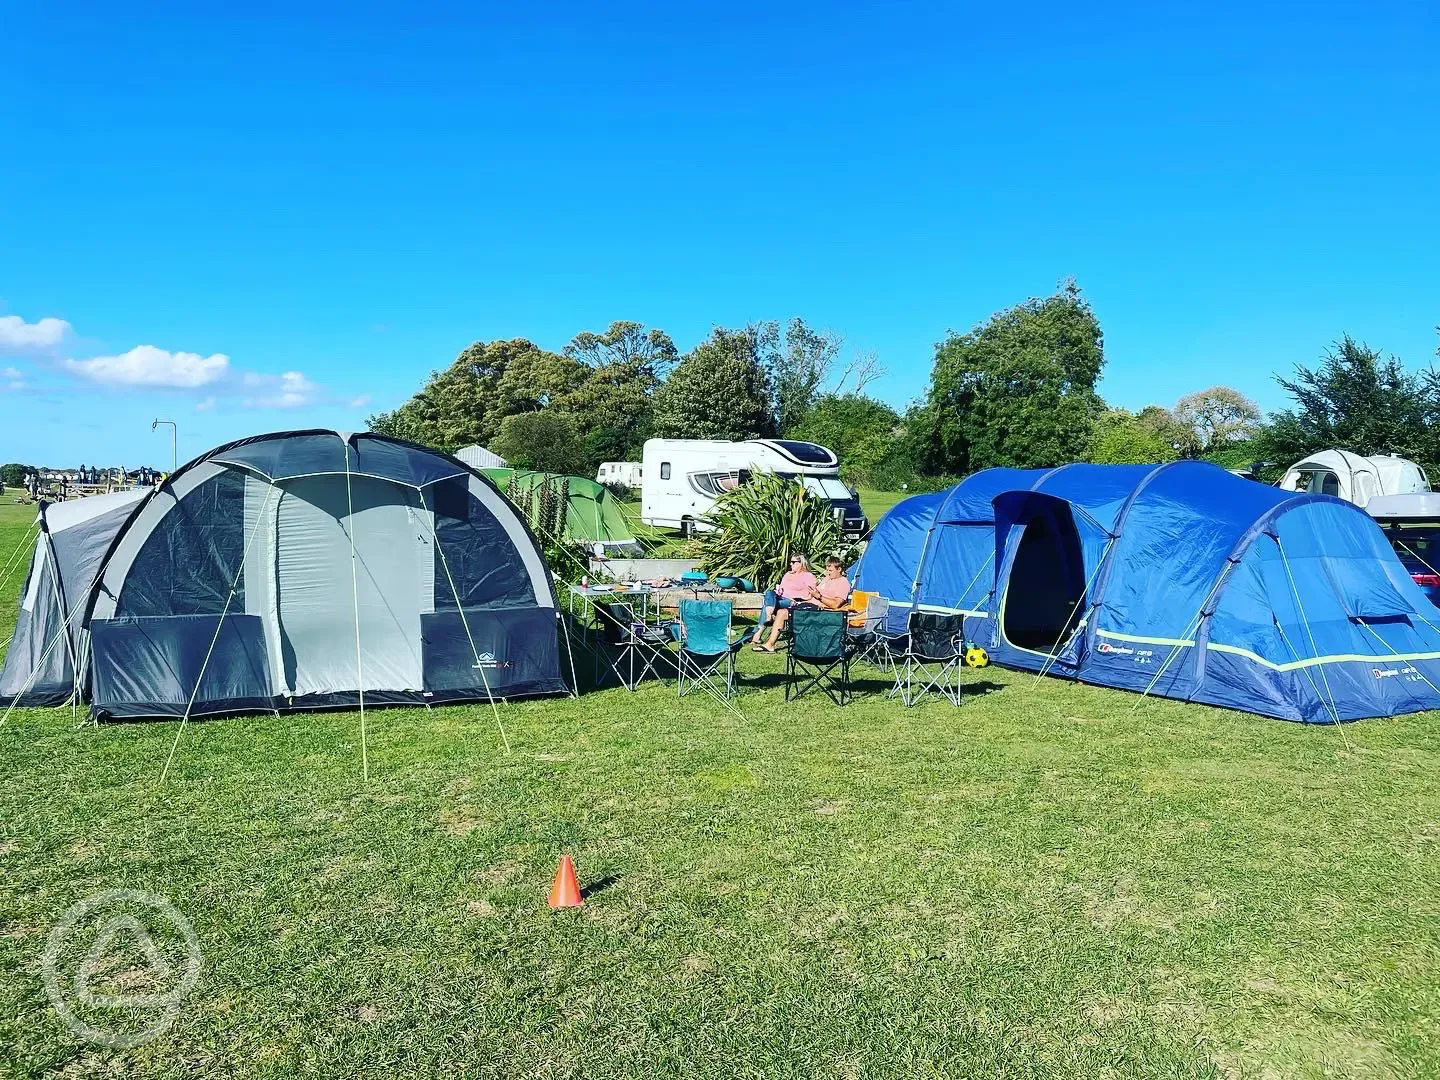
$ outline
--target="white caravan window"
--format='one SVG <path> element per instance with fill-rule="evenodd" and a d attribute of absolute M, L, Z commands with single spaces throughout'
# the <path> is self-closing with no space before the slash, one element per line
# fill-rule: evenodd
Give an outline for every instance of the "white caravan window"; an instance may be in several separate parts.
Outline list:
<path fill-rule="evenodd" d="M 663 480 L 668 480 L 671 476 L 671 464 L 668 462 L 662 462 L 660 468 L 660 478 Z"/>

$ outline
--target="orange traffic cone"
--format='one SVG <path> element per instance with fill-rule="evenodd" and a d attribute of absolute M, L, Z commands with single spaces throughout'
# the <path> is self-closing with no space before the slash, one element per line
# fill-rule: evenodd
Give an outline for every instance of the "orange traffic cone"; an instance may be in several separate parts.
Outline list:
<path fill-rule="evenodd" d="M 573 860 L 566 853 L 561 859 L 548 899 L 548 906 L 553 909 L 577 907 L 584 903 L 578 886 Z"/>

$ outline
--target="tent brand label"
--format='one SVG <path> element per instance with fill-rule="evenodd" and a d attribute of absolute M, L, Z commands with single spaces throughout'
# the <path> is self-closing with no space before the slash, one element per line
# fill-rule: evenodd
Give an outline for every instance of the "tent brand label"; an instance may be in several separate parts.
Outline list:
<path fill-rule="evenodd" d="M 1382 668 L 1378 667 L 1372 668 L 1372 676 L 1378 680 L 1402 675 L 1413 676 L 1418 675 L 1418 671 L 1413 667 L 1408 666 L 1403 668 Z"/>
<path fill-rule="evenodd" d="M 480 668 L 497 669 L 510 668 L 514 666 L 514 662 L 497 658 L 493 652 L 481 652 L 477 655 L 479 663 L 472 665 L 472 668 Z"/>
<path fill-rule="evenodd" d="M 1152 649 L 1136 649 L 1126 646 L 1113 644 L 1109 642 L 1102 642 L 1097 648 L 1097 652 L 1108 655 L 1132 657 L 1135 664 L 1150 664 L 1154 653 Z"/>

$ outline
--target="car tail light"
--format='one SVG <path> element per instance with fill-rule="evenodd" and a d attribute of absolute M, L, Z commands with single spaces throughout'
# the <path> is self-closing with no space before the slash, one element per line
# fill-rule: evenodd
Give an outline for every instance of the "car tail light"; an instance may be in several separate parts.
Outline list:
<path fill-rule="evenodd" d="M 1415 583 L 1422 586 L 1433 587 L 1440 587 L 1440 574 L 1430 573 L 1412 573 L 1411 576 Z"/>

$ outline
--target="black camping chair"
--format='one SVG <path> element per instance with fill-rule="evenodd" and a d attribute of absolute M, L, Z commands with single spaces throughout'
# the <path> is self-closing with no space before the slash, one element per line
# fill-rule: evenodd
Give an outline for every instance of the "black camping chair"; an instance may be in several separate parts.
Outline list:
<path fill-rule="evenodd" d="M 895 670 L 896 686 L 890 693 L 899 695 L 906 706 L 914 706 L 928 693 L 934 693 L 957 706 L 961 704 L 962 685 L 960 677 L 964 654 L 963 619 L 962 615 L 915 611 L 910 615 L 903 652 L 899 654 Z"/>
<path fill-rule="evenodd" d="M 791 611 L 790 625 L 792 633 L 791 647 L 787 655 L 785 699 L 798 698 L 817 685 L 838 705 L 845 705 L 851 696 L 849 664 L 854 648 L 846 633 L 850 613 L 845 611 L 796 608 Z"/>
<path fill-rule="evenodd" d="M 636 616 L 633 607 L 626 603 L 612 602 L 595 605 L 601 628 L 608 670 L 597 672 L 597 686 L 602 685 L 612 673 L 626 689 L 633 691 L 646 676 L 663 677 L 655 665 L 673 659 L 667 647 L 672 639 L 668 626 L 647 624 Z"/>

